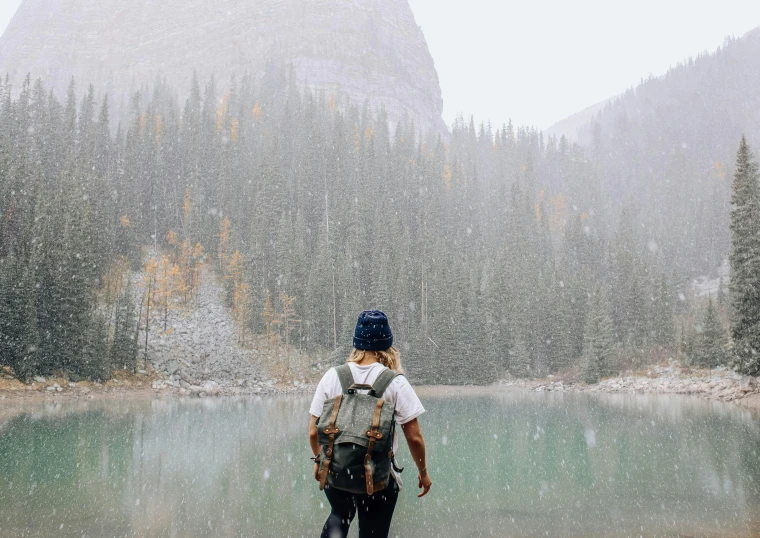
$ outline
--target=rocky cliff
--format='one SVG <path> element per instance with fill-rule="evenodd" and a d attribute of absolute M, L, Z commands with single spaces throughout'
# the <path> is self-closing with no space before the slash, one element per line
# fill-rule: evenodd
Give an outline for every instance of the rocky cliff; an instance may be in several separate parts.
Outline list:
<path fill-rule="evenodd" d="M 194 70 L 202 81 L 213 75 L 225 85 L 232 73 L 260 74 L 273 56 L 292 64 L 299 82 L 323 90 L 347 95 L 359 105 L 368 100 L 373 109 L 384 105 L 392 122 L 409 116 L 423 129 L 445 130 L 441 115 L 443 106 L 438 77 L 422 31 L 416 23 L 407 0 L 24 0 L 0 41 L 0 70 L 17 81 L 30 72 L 33 78 L 41 77 L 61 95 L 73 75 L 80 85 L 92 83 L 100 94 L 107 92 L 117 107 L 128 100 L 129 93 L 163 76 L 172 85 L 188 92 Z"/>

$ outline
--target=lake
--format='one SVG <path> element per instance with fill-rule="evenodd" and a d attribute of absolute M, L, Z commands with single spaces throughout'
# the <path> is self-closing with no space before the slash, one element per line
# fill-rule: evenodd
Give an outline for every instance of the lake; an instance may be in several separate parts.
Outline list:
<path fill-rule="evenodd" d="M 729 405 L 676 396 L 597 395 L 495 391 L 491 394 L 422 397 L 428 411 L 421 417 L 433 487 L 428 497 L 417 499 L 414 467 L 402 438 L 400 459 L 407 487 L 401 494 L 390 535 L 403 537 L 562 536 L 760 536 L 760 421 L 755 413 Z M 0 417 L 0 537 L 160 537 L 317 536 L 329 509 L 313 478 L 306 434 L 309 398 L 303 397 L 232 399 L 170 399 L 45 403 L 27 404 L 23 411 L 11 413 L 7 403 Z"/>

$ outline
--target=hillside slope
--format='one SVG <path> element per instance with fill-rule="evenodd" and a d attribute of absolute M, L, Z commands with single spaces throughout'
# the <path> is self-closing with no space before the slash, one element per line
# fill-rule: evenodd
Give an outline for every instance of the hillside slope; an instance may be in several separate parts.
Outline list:
<path fill-rule="evenodd" d="M 737 39 L 729 39 L 715 53 L 702 55 L 677 66 L 662 77 L 652 78 L 612 101 L 579 131 L 579 142 L 585 149 L 585 154 L 594 161 L 609 199 L 629 207 L 653 243 L 679 269 L 691 274 L 715 272 L 727 254 L 729 237 L 728 224 L 730 192 L 734 158 L 741 136 L 746 135 L 751 146 L 760 151 L 760 27 Z"/>

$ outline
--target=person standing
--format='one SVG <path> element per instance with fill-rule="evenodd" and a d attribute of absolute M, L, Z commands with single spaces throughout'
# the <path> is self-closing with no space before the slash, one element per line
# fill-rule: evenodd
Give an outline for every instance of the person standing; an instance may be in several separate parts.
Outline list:
<path fill-rule="evenodd" d="M 324 490 L 331 507 L 331 512 L 322 529 L 321 538 L 345 538 L 354 518 L 358 513 L 360 538 L 372 537 L 387 538 L 394 510 L 402 484 L 400 472 L 393 459 L 398 447 L 396 434 L 393 440 L 391 458 L 393 464 L 387 485 L 372 494 L 345 491 L 326 483 L 325 479 L 329 469 L 319 464 L 322 451 L 319 441 L 318 419 L 322 416 L 325 402 L 346 393 L 344 385 L 350 381 L 341 380 L 341 376 L 348 377 L 350 369 L 351 381 L 357 385 L 385 384 L 377 378 L 392 380 L 377 397 L 394 406 L 393 418 L 402 429 L 418 472 L 418 487 L 423 490 L 417 497 L 424 497 L 433 485 L 427 469 L 425 444 L 419 424 L 418 418 L 425 410 L 411 385 L 403 375 L 399 352 L 393 345 L 393 335 L 386 315 L 379 310 L 363 311 L 358 318 L 353 340 L 353 350 L 347 360 L 347 367 L 330 368 L 323 376 L 316 390 L 310 409 L 309 439 L 315 462 L 314 475 Z M 382 403 L 378 402 L 378 419 Z"/>

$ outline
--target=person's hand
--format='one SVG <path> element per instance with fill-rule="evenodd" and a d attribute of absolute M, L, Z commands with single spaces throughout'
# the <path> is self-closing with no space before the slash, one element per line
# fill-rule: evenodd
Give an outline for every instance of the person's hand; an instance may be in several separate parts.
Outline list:
<path fill-rule="evenodd" d="M 423 489 L 422 493 L 418 494 L 418 497 L 422 497 L 426 495 L 429 491 L 431 487 L 432 482 L 426 470 L 418 474 L 418 488 Z"/>
<path fill-rule="evenodd" d="M 319 472 L 319 463 L 315 463 L 314 466 L 314 476 L 315 480 L 320 481 Z"/>

